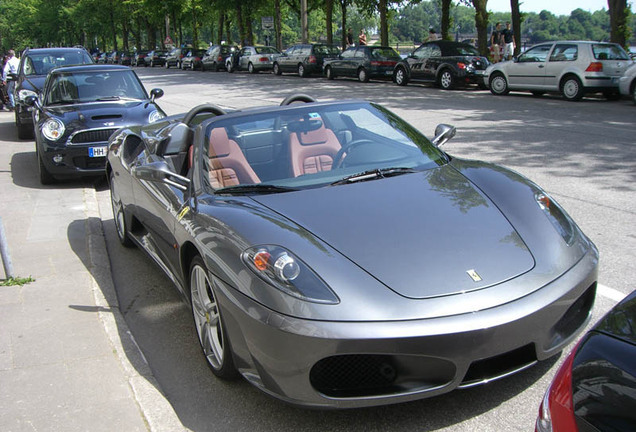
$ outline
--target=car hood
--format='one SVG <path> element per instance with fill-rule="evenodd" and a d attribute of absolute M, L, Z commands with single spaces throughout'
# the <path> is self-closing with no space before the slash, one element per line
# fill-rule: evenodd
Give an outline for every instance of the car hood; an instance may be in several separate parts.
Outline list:
<path fill-rule="evenodd" d="M 531 270 L 535 264 L 534 258 L 517 232 L 493 202 L 468 180 L 451 166 L 447 165 L 426 171 L 389 178 L 291 193 L 255 196 L 254 200 L 291 220 L 327 243 L 376 279 L 400 295 L 418 299 L 438 297 L 479 290 L 507 281 Z"/>
<path fill-rule="evenodd" d="M 78 128 L 87 128 L 119 126 L 134 124 L 144 124 L 148 122 L 148 115 L 155 110 L 159 110 L 157 106 L 147 101 L 121 101 L 115 102 L 86 103 L 54 107 L 45 107 L 47 113 L 63 120 L 67 127 Z"/>

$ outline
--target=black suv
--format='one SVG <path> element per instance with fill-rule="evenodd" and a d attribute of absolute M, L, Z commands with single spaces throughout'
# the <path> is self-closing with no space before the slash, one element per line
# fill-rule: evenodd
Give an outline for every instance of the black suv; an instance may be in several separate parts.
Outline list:
<path fill-rule="evenodd" d="M 64 65 L 94 64 L 92 56 L 83 48 L 45 48 L 31 49 L 27 48 L 22 54 L 19 66 L 14 90 L 15 108 L 15 121 L 20 139 L 33 138 L 33 129 L 32 108 L 25 104 L 25 99 L 30 95 L 37 96 L 41 89 L 48 73 L 53 68 Z"/>
<path fill-rule="evenodd" d="M 290 47 L 280 56 L 276 59 L 273 65 L 274 74 L 280 75 L 284 72 L 298 73 L 299 77 L 306 77 L 313 73 L 321 74 L 324 59 L 329 58 L 337 58 L 340 53 L 340 49 L 337 45 L 317 44 L 298 44 Z"/>
<path fill-rule="evenodd" d="M 488 60 L 484 57 L 471 45 L 452 41 L 431 41 L 423 44 L 396 65 L 394 70 L 393 79 L 398 85 L 406 85 L 410 81 L 416 81 L 433 83 L 444 89 L 451 89 L 457 86 L 472 83 L 478 84 L 480 88 L 484 86 L 483 79 L 485 70 L 489 64 Z"/>

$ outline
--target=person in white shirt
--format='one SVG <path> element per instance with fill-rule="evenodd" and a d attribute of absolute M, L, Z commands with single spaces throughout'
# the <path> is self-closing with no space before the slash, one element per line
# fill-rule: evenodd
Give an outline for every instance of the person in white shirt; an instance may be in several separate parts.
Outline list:
<path fill-rule="evenodd" d="M 7 61 L 2 72 L 2 80 L 4 85 L 7 86 L 7 90 L 9 97 L 9 103 L 8 108 L 12 111 L 14 108 L 14 97 L 13 90 L 16 83 L 12 80 L 7 82 L 8 74 L 17 74 L 19 65 L 19 59 L 15 57 L 15 51 L 10 49 L 7 53 L 8 60 Z"/>

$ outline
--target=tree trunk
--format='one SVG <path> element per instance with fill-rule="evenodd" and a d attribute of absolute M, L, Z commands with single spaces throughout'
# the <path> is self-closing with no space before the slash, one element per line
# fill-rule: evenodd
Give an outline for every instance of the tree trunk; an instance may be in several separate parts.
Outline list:
<path fill-rule="evenodd" d="M 194 48 L 198 48 L 198 22 L 197 18 L 196 9 L 194 5 L 193 4 L 192 11 L 192 18 L 193 38 L 192 45 Z"/>
<path fill-rule="evenodd" d="M 345 50 L 347 46 L 347 31 L 346 22 L 347 22 L 346 18 L 347 0 L 338 0 L 340 1 L 342 16 L 342 49 Z"/>
<path fill-rule="evenodd" d="M 252 24 L 252 15 L 249 8 L 248 8 L 246 12 L 245 19 L 245 24 L 247 40 L 249 45 L 254 45 L 254 38 Z"/>
<path fill-rule="evenodd" d="M 619 44 L 624 47 L 626 47 L 626 43 L 629 36 L 629 29 L 627 23 L 628 10 L 627 7 L 627 0 L 608 0 L 609 13 L 610 19 L 610 41 Z"/>
<path fill-rule="evenodd" d="M 232 45 L 231 30 L 231 21 L 229 15 L 225 14 L 225 20 L 226 40 L 226 44 L 231 45 Z"/>
<path fill-rule="evenodd" d="M 243 17 L 243 13 L 241 4 L 241 0 L 236 0 L 236 20 L 238 25 L 239 37 L 239 45 L 244 46 L 246 41 L 244 24 Z"/>
<path fill-rule="evenodd" d="M 326 25 L 327 41 L 328 45 L 333 43 L 333 0 L 326 0 L 325 3 Z M 343 32 L 345 31 L 343 28 Z"/>
<path fill-rule="evenodd" d="M 441 38 L 444 40 L 450 40 L 451 38 L 449 33 L 450 31 L 450 11 L 452 0 L 442 0 L 441 31 Z"/>
<path fill-rule="evenodd" d="M 519 7 L 519 0 L 511 0 L 511 10 L 512 26 L 514 35 L 515 47 L 514 52 L 514 56 L 520 55 L 521 49 L 521 17 Z"/>
<path fill-rule="evenodd" d="M 223 39 L 223 35 L 224 23 L 225 17 L 223 13 L 219 13 L 218 22 L 218 26 L 217 41 L 220 45 Z"/>
<path fill-rule="evenodd" d="M 382 46 L 389 46 L 388 23 L 388 9 L 387 0 L 379 0 L 380 25 L 380 42 Z"/>
<path fill-rule="evenodd" d="M 111 31 L 112 32 L 113 44 L 114 50 L 117 51 L 118 50 L 117 39 L 117 34 L 114 16 L 114 6 L 112 0 L 110 2 L 109 14 Z"/>
<path fill-rule="evenodd" d="M 488 23 L 487 0 L 472 0 L 472 2 L 476 12 L 475 15 L 475 22 L 477 30 L 478 40 L 478 49 L 481 55 L 488 56 L 488 40 L 487 29 Z"/>
<path fill-rule="evenodd" d="M 282 42 L 281 19 L 281 13 L 280 0 L 274 0 L 275 12 L 275 37 L 276 41 L 275 44 L 277 49 L 282 51 L 283 46 Z"/>
<path fill-rule="evenodd" d="M 129 51 L 129 32 L 128 23 L 127 19 L 123 19 L 122 22 L 122 34 L 123 50 L 128 51 Z"/>

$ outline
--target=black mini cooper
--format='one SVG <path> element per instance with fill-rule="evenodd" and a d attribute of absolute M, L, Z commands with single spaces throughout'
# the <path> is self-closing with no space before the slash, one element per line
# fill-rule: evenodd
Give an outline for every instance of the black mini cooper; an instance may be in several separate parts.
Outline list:
<path fill-rule="evenodd" d="M 85 65 L 53 69 L 48 75 L 40 97 L 29 96 L 25 102 L 34 107 L 33 114 L 40 183 L 45 184 L 52 183 L 59 178 L 103 175 L 107 152 L 107 144 L 111 134 L 121 127 L 136 124 L 153 122 L 165 117 L 165 113 L 154 103 L 155 99 L 163 95 L 162 89 L 153 89 L 149 96 L 136 74 L 129 67 L 113 65 Z"/>

